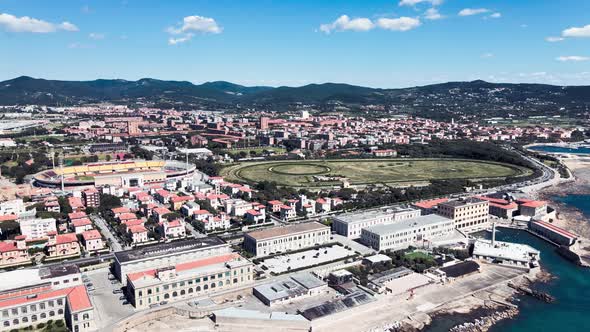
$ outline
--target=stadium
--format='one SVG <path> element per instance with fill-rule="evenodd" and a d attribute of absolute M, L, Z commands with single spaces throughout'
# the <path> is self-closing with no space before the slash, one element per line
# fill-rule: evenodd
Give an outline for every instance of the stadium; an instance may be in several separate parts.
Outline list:
<path fill-rule="evenodd" d="M 101 186 L 110 185 L 124 187 L 135 187 L 164 182 L 168 179 L 172 179 L 183 176 L 192 172 L 196 169 L 195 165 L 173 160 L 166 161 L 162 160 L 129 160 L 125 161 L 104 162 L 56 168 L 40 172 L 34 175 L 34 182 L 36 186 L 57 188 L 61 187 L 62 177 L 65 188 L 84 186 Z"/>

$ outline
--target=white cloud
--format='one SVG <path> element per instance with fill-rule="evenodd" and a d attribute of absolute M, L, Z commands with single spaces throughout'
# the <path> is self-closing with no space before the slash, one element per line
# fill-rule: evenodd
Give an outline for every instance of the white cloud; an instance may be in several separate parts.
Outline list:
<path fill-rule="evenodd" d="M 488 53 L 490 52 L 486 53 L 485 53 L 480 56 L 481 58 L 485 59 L 489 58 L 493 58 L 495 55 L 492 53 Z"/>
<path fill-rule="evenodd" d="M 320 25 L 320 31 L 328 34 L 334 31 L 369 31 L 375 27 L 374 23 L 368 18 L 357 18 L 351 19 L 346 15 L 342 15 L 333 22 L 328 24 L 324 24 Z"/>
<path fill-rule="evenodd" d="M 377 20 L 377 25 L 381 28 L 386 30 L 399 31 L 407 31 L 416 28 L 421 25 L 420 20 L 416 18 L 406 17 L 400 17 L 395 19 L 385 18 L 381 18 Z"/>
<path fill-rule="evenodd" d="M 562 37 L 549 36 L 544 39 L 548 42 L 559 42 L 564 40 L 564 38 Z"/>
<path fill-rule="evenodd" d="M 57 24 L 26 16 L 18 17 L 10 14 L 2 13 L 0 15 L 0 27 L 2 27 L 6 30 L 12 32 L 48 33 L 55 32 L 59 30 L 70 31 L 78 31 L 78 28 L 73 24 L 68 22 L 64 22 Z"/>
<path fill-rule="evenodd" d="M 89 38 L 96 40 L 101 40 L 105 38 L 105 35 L 101 33 L 90 33 L 89 36 Z"/>
<path fill-rule="evenodd" d="M 443 3 L 443 0 L 400 0 L 399 5 L 400 6 L 411 6 L 411 7 L 415 6 L 420 3 L 429 3 L 434 6 L 437 6 Z"/>
<path fill-rule="evenodd" d="M 590 59 L 590 57 L 582 56 L 560 56 L 556 58 L 557 61 L 566 62 L 574 62 L 589 61 Z"/>
<path fill-rule="evenodd" d="M 174 38 L 172 37 L 168 39 L 168 44 L 170 45 L 174 45 L 186 42 L 190 40 L 194 35 L 190 33 L 188 34 L 186 34 L 182 37 Z"/>
<path fill-rule="evenodd" d="M 496 12 L 490 15 L 489 14 L 489 18 L 501 18 L 502 16 L 500 12 Z"/>
<path fill-rule="evenodd" d="M 170 27 L 165 30 L 170 34 L 175 36 L 169 38 L 168 42 L 170 45 L 174 45 L 188 41 L 193 37 L 195 33 L 210 34 L 217 34 L 221 33 L 223 29 L 219 26 L 215 20 L 212 18 L 194 15 L 185 17 L 184 16 L 182 24 L 176 27 Z"/>
<path fill-rule="evenodd" d="M 436 8 L 429 8 L 429 9 L 425 11 L 424 16 L 425 19 L 432 20 L 436 20 L 444 18 L 444 16 L 442 16 Z"/>
<path fill-rule="evenodd" d="M 529 26 L 526 24 L 521 24 L 520 27 L 522 28 L 526 28 Z"/>
<path fill-rule="evenodd" d="M 582 37 L 589 38 L 590 36 L 590 25 L 587 25 L 583 27 L 573 27 L 566 29 L 562 31 L 562 36 L 565 37 Z"/>
<path fill-rule="evenodd" d="M 466 9 L 462 9 L 458 14 L 460 16 L 469 16 L 481 14 L 490 12 L 490 10 L 485 8 L 478 8 L 472 9 L 474 8 L 464 8 Z"/>

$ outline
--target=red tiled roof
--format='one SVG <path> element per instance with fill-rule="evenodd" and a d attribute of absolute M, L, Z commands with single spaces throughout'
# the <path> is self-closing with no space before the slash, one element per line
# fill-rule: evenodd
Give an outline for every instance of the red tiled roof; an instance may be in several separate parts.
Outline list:
<path fill-rule="evenodd" d="M 20 250 L 19 248 L 18 250 L 14 242 L 15 241 L 3 241 L 1 242 L 0 243 L 0 252 L 5 253 L 3 252 L 8 252 Z"/>
<path fill-rule="evenodd" d="M 119 219 L 122 220 L 136 219 L 138 217 L 133 213 L 123 213 L 119 215 Z"/>
<path fill-rule="evenodd" d="M 82 235 L 85 240 L 100 239 L 101 237 L 101 236 L 98 230 L 93 229 L 93 230 L 86 231 L 82 233 Z"/>
<path fill-rule="evenodd" d="M 77 237 L 75 233 L 66 233 L 68 234 L 63 234 L 57 235 L 56 240 L 56 244 L 63 244 L 67 243 L 78 242 Z"/>
<path fill-rule="evenodd" d="M 140 233 L 147 232 L 147 229 L 142 225 L 132 225 L 134 226 L 129 226 L 128 229 L 131 233 Z"/>
<path fill-rule="evenodd" d="M 72 223 L 74 227 L 80 227 L 90 225 L 92 224 L 90 220 L 91 219 L 85 218 L 81 218 L 79 219 L 75 219 Z"/>
<path fill-rule="evenodd" d="M 534 221 L 534 223 L 536 223 L 555 232 L 570 238 L 577 238 L 577 236 L 576 235 L 561 228 L 546 222 L 542 221 L 538 220 L 540 221 Z"/>
<path fill-rule="evenodd" d="M 529 201 L 522 204 L 520 205 L 527 207 L 536 208 L 541 207 L 546 205 L 546 202 L 544 201 L 537 201 L 531 200 L 533 201 Z"/>
<path fill-rule="evenodd" d="M 432 208 L 437 205 L 441 203 L 447 202 L 450 199 L 446 198 L 439 198 L 441 199 L 437 199 L 422 201 L 412 204 L 420 208 L 428 209 Z"/>
<path fill-rule="evenodd" d="M 73 221 L 73 220 L 87 217 L 87 214 L 84 212 L 73 212 L 68 214 L 68 218 Z"/>
<path fill-rule="evenodd" d="M 185 263 L 180 263 L 175 266 L 177 272 L 189 270 L 209 265 L 223 263 L 228 262 L 240 257 L 238 254 L 233 253 L 225 255 L 210 257 Z M 139 272 L 131 273 L 127 275 L 128 280 L 133 281 L 137 280 L 143 277 L 148 277 L 155 278 L 156 274 L 156 270 L 154 269 Z"/>
<path fill-rule="evenodd" d="M 0 222 L 9 221 L 13 221 L 18 219 L 18 216 L 10 214 L 11 215 L 4 215 L 0 216 Z"/>

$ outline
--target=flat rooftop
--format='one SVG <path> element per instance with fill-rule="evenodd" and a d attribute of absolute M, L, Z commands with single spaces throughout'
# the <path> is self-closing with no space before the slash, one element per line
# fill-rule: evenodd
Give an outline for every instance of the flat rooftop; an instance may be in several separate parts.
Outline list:
<path fill-rule="evenodd" d="M 51 266 L 36 268 L 19 269 L 0 273 L 0 292 L 20 288 L 32 286 L 49 282 L 47 279 L 63 276 L 80 272 L 78 267 L 74 265 L 54 265 L 56 266 Z"/>
<path fill-rule="evenodd" d="M 306 223 L 303 223 L 265 229 L 251 232 L 246 234 L 249 236 L 257 240 L 263 240 L 295 234 L 305 232 L 325 229 L 329 231 L 330 227 L 317 222 L 310 222 Z"/>
<path fill-rule="evenodd" d="M 537 256 L 541 253 L 534 248 L 528 245 L 499 241 L 495 241 L 493 246 L 491 240 L 486 240 L 478 239 L 474 245 L 473 255 L 488 257 L 492 257 L 524 262 L 529 262 L 532 254 Z"/>
<path fill-rule="evenodd" d="M 190 250 L 217 246 L 225 244 L 223 240 L 217 237 L 204 237 L 206 238 L 193 239 L 178 241 L 147 246 L 135 249 L 117 252 L 114 253 L 116 259 L 121 263 L 151 258 L 183 252 Z"/>
<path fill-rule="evenodd" d="M 459 200 L 455 200 L 441 203 L 438 205 L 442 205 L 454 207 L 459 207 L 486 202 L 488 201 L 479 198 L 473 197 L 463 199 Z"/>
<path fill-rule="evenodd" d="M 366 228 L 366 231 L 379 235 L 384 235 L 398 232 L 404 230 L 432 225 L 447 222 L 453 222 L 453 220 L 448 218 L 432 214 L 434 215 L 430 215 L 420 216 L 415 218 L 404 220 L 390 224 L 386 224 L 378 225 Z"/>
<path fill-rule="evenodd" d="M 391 208 L 363 211 L 347 213 L 339 215 L 334 218 L 339 221 L 345 223 L 351 223 L 370 220 L 378 218 L 385 216 L 393 215 L 406 212 L 417 211 L 413 208 L 391 207 Z"/>

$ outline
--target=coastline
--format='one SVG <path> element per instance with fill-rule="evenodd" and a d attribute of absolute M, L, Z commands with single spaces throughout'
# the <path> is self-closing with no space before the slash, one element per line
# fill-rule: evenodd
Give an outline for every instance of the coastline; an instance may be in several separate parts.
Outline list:
<path fill-rule="evenodd" d="M 556 196 L 579 195 L 590 195 L 590 158 L 576 157 L 578 158 L 566 158 L 562 159 L 563 163 L 569 168 L 575 178 L 575 180 L 564 185 L 553 186 L 542 189 L 536 194 L 540 199 L 548 201 L 557 209 L 557 218 L 552 222 L 557 226 L 573 232 L 586 239 L 590 239 L 590 222 L 588 222 L 588 216 L 584 215 L 582 211 L 577 208 L 555 199 Z"/>

